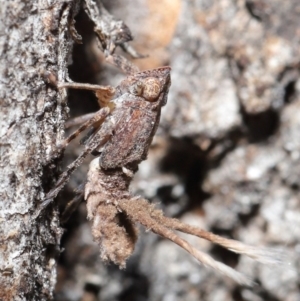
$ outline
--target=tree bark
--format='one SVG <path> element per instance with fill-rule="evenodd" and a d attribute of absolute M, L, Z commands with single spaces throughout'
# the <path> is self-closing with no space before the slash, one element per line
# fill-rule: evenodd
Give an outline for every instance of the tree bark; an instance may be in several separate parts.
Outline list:
<path fill-rule="evenodd" d="M 59 94 L 51 82 L 56 79 L 64 80 L 66 76 L 66 64 L 71 44 L 67 25 L 71 7 L 71 2 L 41 0 L 37 2 L 33 1 L 13 0 L 15 1 L 0 1 L 0 53 L 1 57 L 0 74 L 0 133 L 0 207 L 0 233 L 1 245 L 0 268 L 0 300 L 48 300 L 52 297 L 56 279 L 56 259 L 60 251 L 59 246 L 62 231 L 59 226 L 58 213 L 55 208 L 39 213 L 39 205 L 44 196 L 44 191 L 49 189 L 57 172 L 56 167 L 51 161 L 57 140 L 63 137 L 63 121 L 66 117 L 67 111 L 65 95 Z"/>

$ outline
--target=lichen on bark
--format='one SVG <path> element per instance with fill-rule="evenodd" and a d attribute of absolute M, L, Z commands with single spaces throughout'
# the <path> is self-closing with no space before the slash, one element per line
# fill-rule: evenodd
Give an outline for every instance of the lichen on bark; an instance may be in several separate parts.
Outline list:
<path fill-rule="evenodd" d="M 35 2 L 13 0 L 15 1 L 1 1 L 0 20 L 0 55 L 1 59 L 0 74 L 0 187 L 0 234 L 1 246 L 0 269 L 0 300 L 51 300 L 56 281 L 56 259 L 60 252 L 60 240 L 62 233 L 59 222 L 57 209 L 52 208 L 46 213 L 38 214 L 39 204 L 44 196 L 44 190 L 49 189 L 57 172 L 57 166 L 51 162 L 51 156 L 57 141 L 63 137 L 63 122 L 66 118 L 67 111 L 65 95 L 57 93 L 56 89 L 48 82 L 49 77 L 54 76 L 61 80 L 65 78 L 67 73 L 67 62 L 72 43 L 68 31 L 67 23 L 71 8 L 71 2 L 44 1 Z"/>

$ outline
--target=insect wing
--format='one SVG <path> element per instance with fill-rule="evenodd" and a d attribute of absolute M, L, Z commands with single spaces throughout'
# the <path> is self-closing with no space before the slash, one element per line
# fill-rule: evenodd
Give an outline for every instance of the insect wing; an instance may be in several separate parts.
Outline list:
<path fill-rule="evenodd" d="M 127 108 L 123 113 L 117 125 L 113 136 L 110 141 L 106 144 L 101 156 L 101 167 L 105 169 L 121 167 L 131 163 L 136 165 L 146 158 L 148 149 L 156 129 L 157 120 L 159 117 L 159 112 L 148 111 L 137 108 Z"/>

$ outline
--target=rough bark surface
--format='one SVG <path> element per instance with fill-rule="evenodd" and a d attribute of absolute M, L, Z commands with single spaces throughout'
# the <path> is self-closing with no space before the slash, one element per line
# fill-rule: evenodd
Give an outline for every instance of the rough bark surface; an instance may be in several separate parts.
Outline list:
<path fill-rule="evenodd" d="M 0 72 L 0 214 L 0 238 L 1 242 L 0 263 L 0 300 L 51 300 L 56 282 L 56 261 L 60 251 L 60 240 L 62 233 L 59 222 L 57 209 L 51 209 L 38 215 L 39 204 L 44 196 L 44 191 L 50 189 L 57 172 L 57 166 L 51 162 L 51 154 L 55 149 L 56 141 L 62 138 L 63 132 L 63 121 L 67 115 L 67 109 L 64 95 L 59 96 L 55 88 L 46 82 L 55 77 L 61 80 L 66 77 L 68 51 L 71 45 L 67 25 L 67 19 L 70 13 L 70 3 L 58 1 L 0 1 L 0 55 L 1 59 Z"/>

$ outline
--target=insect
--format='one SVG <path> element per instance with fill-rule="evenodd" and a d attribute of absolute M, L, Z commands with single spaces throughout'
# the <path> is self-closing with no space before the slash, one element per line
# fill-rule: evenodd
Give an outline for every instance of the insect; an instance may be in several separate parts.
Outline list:
<path fill-rule="evenodd" d="M 276 251 L 248 246 L 240 242 L 218 236 L 206 231 L 183 223 L 176 219 L 165 217 L 162 212 L 143 198 L 133 196 L 129 191 L 129 185 L 141 161 L 145 160 L 153 137 L 158 126 L 162 107 L 166 104 L 170 83 L 170 67 L 164 67 L 140 72 L 134 72 L 126 77 L 116 88 L 93 85 L 72 83 L 58 84 L 59 88 L 81 88 L 94 90 L 102 108 L 97 112 L 64 141 L 60 145 L 60 149 L 64 148 L 85 129 L 91 128 L 84 142 L 84 149 L 77 159 L 67 167 L 66 171 L 61 175 L 55 186 L 47 195 L 42 206 L 46 207 L 59 192 L 68 180 L 70 176 L 88 154 L 92 153 L 97 156 L 90 164 L 86 183 L 83 191 L 87 206 L 88 217 L 91 221 L 94 240 L 99 244 L 101 258 L 105 261 L 111 261 L 123 268 L 128 258 L 133 252 L 138 235 L 136 227 L 137 222 L 153 232 L 172 241 L 187 251 L 201 263 L 214 269 L 230 277 L 239 283 L 251 285 L 251 280 L 247 277 L 193 247 L 186 241 L 177 235 L 174 231 L 179 231 L 199 237 L 220 245 L 237 253 L 246 255 L 263 263 L 276 264 L 281 260 L 282 254 Z"/>
<path fill-rule="evenodd" d="M 81 164 L 86 156 L 91 153 L 97 156 L 90 164 L 86 184 L 82 186 L 79 192 L 84 195 L 87 206 L 88 217 L 92 225 L 92 232 L 94 239 L 99 245 L 101 258 L 105 261 L 111 261 L 123 268 L 128 258 L 133 252 L 138 235 L 136 224 L 140 224 L 155 233 L 174 242 L 189 253 L 201 263 L 218 271 L 242 284 L 251 285 L 251 279 L 218 261 L 197 249 L 175 233 L 178 231 L 200 237 L 224 247 L 239 254 L 243 254 L 263 263 L 272 264 L 282 263 L 282 252 L 249 246 L 237 241 L 224 238 L 204 230 L 183 223 L 176 219 L 165 217 L 162 211 L 141 197 L 133 196 L 129 190 L 129 186 L 140 162 L 146 159 L 151 142 L 159 124 L 161 109 L 166 104 L 170 85 L 170 67 L 165 67 L 139 72 L 135 66 L 129 63 L 124 58 L 114 54 L 115 49 L 118 45 L 134 57 L 140 57 L 127 43 L 132 38 L 127 27 L 122 23 L 115 22 L 112 18 L 106 16 L 107 12 L 103 8 L 99 11 L 92 1 L 85 0 L 87 12 L 95 26 L 94 30 L 97 34 L 107 61 L 119 66 L 128 75 L 116 88 L 85 84 L 71 83 L 58 83 L 58 89 L 66 88 L 87 89 L 95 91 L 101 109 L 90 117 L 72 134 L 57 147 L 62 151 L 70 142 L 86 129 L 90 129 L 84 140 L 84 149 L 77 159 L 69 165 L 59 178 L 56 184 L 47 194 L 41 206 L 43 210 L 57 195 L 69 179 L 74 170 Z M 75 27 L 72 32 L 77 36 Z"/>
<path fill-rule="evenodd" d="M 163 67 L 157 69 L 140 72 L 130 75 L 115 88 L 92 85 L 72 83 L 59 84 L 60 88 L 66 87 L 77 88 L 94 89 L 98 98 L 99 102 L 103 107 L 96 113 L 75 132 L 59 145 L 59 148 L 64 148 L 83 131 L 92 126 L 92 131 L 86 139 L 84 150 L 74 162 L 67 167 L 67 169 L 60 177 L 54 188 L 48 193 L 44 201 L 44 205 L 54 198 L 66 183 L 73 172 L 82 162 L 85 157 L 90 153 L 99 153 L 99 164 L 101 168 L 105 170 L 120 169 L 131 178 L 138 168 L 138 164 L 146 158 L 149 146 L 156 131 L 159 122 L 161 109 L 167 103 L 167 96 L 170 84 L 170 67 Z"/>

